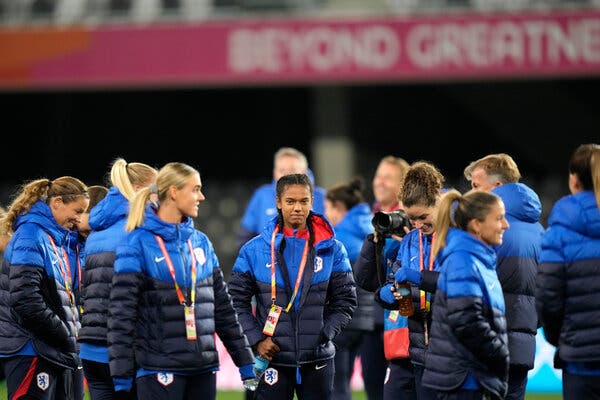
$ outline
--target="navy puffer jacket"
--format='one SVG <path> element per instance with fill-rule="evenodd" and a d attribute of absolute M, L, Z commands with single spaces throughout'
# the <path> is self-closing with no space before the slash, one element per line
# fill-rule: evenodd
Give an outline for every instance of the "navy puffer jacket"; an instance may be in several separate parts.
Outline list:
<path fill-rule="evenodd" d="M 79 341 L 83 343 L 90 343 L 101 346 L 107 346 L 107 330 L 108 308 L 117 244 L 126 236 L 125 225 L 128 212 L 129 202 L 116 187 L 112 187 L 106 197 L 91 210 L 89 220 L 92 231 L 87 239 L 85 246 L 86 255 L 82 270 L 81 293 L 82 309 L 81 322 L 82 326 L 79 336 Z"/>
<path fill-rule="evenodd" d="M 15 231 L 8 245 L 4 255 L 0 293 L 0 353 L 5 354 L 18 353 L 30 339 L 37 354 L 51 362 L 62 367 L 74 369 L 79 365 L 76 333 L 80 326 L 78 313 L 74 303 L 74 291 L 77 280 L 77 232 L 65 229 L 56 222 L 48 205 L 42 201 L 37 201 L 28 212 L 18 217 L 15 224 Z"/>
<path fill-rule="evenodd" d="M 544 229 L 539 222 L 542 208 L 538 195 L 529 187 L 521 183 L 509 183 L 496 187 L 493 192 L 501 197 L 505 205 L 506 217 L 510 227 L 504 232 L 502 244 L 496 248 L 497 254 L 497 272 L 503 291 L 506 309 L 507 330 L 508 334 L 511 366 L 527 369 L 532 369 L 534 365 L 535 353 L 535 337 L 537 333 L 538 323 L 535 302 L 536 279 L 541 248 L 541 242 Z"/>
<path fill-rule="evenodd" d="M 334 236 L 333 228 L 321 215 L 311 212 L 309 216 L 315 238 L 314 249 L 310 251 L 303 274 L 301 287 L 289 312 L 282 312 L 273 337 L 281 350 L 271 361 L 272 365 L 293 366 L 334 358 L 335 350 L 332 340 L 349 322 L 357 305 L 356 288 L 346 249 Z M 255 346 L 267 336 L 262 332 L 271 303 L 271 240 L 277 221 L 275 216 L 259 236 L 253 238 L 242 247 L 233 268 L 229 286 L 235 308 L 251 345 Z M 275 242 L 276 266 L 276 304 L 285 309 L 290 301 L 307 237 L 306 230 L 293 232 L 277 233 Z M 252 312 L 251 301 L 254 295 L 256 299 L 256 315 Z"/>
<path fill-rule="evenodd" d="M 547 341 L 558 348 L 558 361 L 594 363 L 597 370 L 600 360 L 600 213 L 593 191 L 585 191 L 580 193 L 564 197 L 555 204 L 549 217 L 549 226 L 542 239 L 542 248 L 536 296 L 538 311 Z M 555 366 L 562 367 L 562 363 L 558 362 Z"/>
<path fill-rule="evenodd" d="M 219 336 L 237 366 L 252 364 L 253 355 L 236 315 L 212 244 L 204 233 L 194 228 L 192 218 L 187 218 L 179 224 L 168 223 L 160 219 L 149 205 L 146 210 L 144 223 L 126 236 L 117 248 L 113 282 L 110 295 L 108 327 L 108 339 L 111 375 L 115 378 L 132 379 L 136 374 L 135 366 L 148 370 L 156 370 L 187 374 L 201 374 L 216 370 L 220 363 L 215 341 L 215 333 Z M 195 284 L 195 302 L 194 311 L 197 340 L 187 340 L 184 307 L 179 301 L 172 276 L 156 236 L 162 238 L 168 256 L 172 261 L 177 282 L 189 306 L 191 287 Z M 195 258 L 197 273 L 196 281 L 192 282 L 191 266 Z"/>
<path fill-rule="evenodd" d="M 422 379 L 422 384 L 436 390 L 448 392 L 462 387 L 469 374 L 496 399 L 503 399 L 507 391 L 509 358 L 508 341 L 506 330 L 505 310 L 502 289 L 496 273 L 496 255 L 494 249 L 463 230 L 451 228 L 446 239 L 446 246 L 438 255 L 437 259 L 441 264 L 433 310 L 429 348 L 425 355 L 425 368 Z"/>

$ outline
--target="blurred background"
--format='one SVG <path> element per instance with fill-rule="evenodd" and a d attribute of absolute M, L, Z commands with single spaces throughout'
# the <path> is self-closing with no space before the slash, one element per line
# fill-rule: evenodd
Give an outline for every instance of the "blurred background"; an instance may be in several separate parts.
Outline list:
<path fill-rule="evenodd" d="M 462 172 L 467 163 L 491 152 L 507 152 L 515 158 L 527 182 L 542 198 L 544 225 L 553 202 L 567 193 L 567 161 L 579 143 L 600 142 L 600 0 L 0 0 L 0 115 L 2 119 L 3 167 L 0 171 L 0 205 L 7 205 L 16 186 L 30 179 L 76 175 L 90 185 L 106 183 L 106 173 L 115 157 L 161 166 L 168 161 L 187 162 L 200 170 L 207 199 L 201 206 L 197 225 L 212 238 L 227 277 L 237 252 L 235 236 L 244 207 L 256 186 L 271 181 L 274 152 L 281 146 L 294 146 L 306 154 L 318 185 L 325 187 L 361 174 L 367 183 L 367 200 L 373 201 L 370 183 L 380 158 L 390 154 L 410 161 L 425 160 L 435 163 L 447 178 L 447 187 L 468 188 Z M 551 384 L 539 390 L 556 390 L 556 375 L 548 366 L 546 381 Z"/>

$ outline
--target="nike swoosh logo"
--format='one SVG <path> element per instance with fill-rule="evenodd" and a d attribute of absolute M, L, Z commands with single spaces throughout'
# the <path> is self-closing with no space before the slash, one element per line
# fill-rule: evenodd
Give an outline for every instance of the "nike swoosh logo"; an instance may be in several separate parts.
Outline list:
<path fill-rule="evenodd" d="M 52 259 L 51 262 L 52 264 L 56 264 L 58 261 L 58 259 Z"/>
<path fill-rule="evenodd" d="M 266 263 L 266 268 L 271 268 L 272 264 L 270 263 Z"/>
<path fill-rule="evenodd" d="M 410 262 L 414 261 L 415 260 L 417 256 L 413 256 L 412 258 L 411 256 Z"/>
<path fill-rule="evenodd" d="M 321 366 L 317 365 L 315 366 L 315 370 L 319 370 L 327 366 L 327 364 L 322 364 L 324 365 L 319 365 Z"/>
<path fill-rule="evenodd" d="M 156 263 L 158 263 L 164 260 L 166 258 L 164 257 L 155 257 L 155 259 L 154 259 Z"/>

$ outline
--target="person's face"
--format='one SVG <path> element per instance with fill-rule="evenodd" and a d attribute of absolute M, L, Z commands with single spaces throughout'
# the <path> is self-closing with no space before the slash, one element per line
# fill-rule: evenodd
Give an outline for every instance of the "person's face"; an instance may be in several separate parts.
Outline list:
<path fill-rule="evenodd" d="M 309 186 L 298 184 L 294 184 L 286 187 L 282 193 L 281 196 L 276 198 L 276 204 L 278 209 L 281 209 L 285 226 L 294 229 L 302 229 L 306 227 L 306 223 L 313 201 Z"/>
<path fill-rule="evenodd" d="M 397 167 L 389 163 L 384 163 L 379 164 L 374 177 L 372 183 L 374 197 L 377 202 L 386 205 L 390 205 L 398 203 L 398 196 L 400 188 L 400 183 L 401 179 L 400 172 Z"/>
<path fill-rule="evenodd" d="M 282 176 L 292 174 L 297 174 L 306 173 L 306 170 L 302 168 L 301 162 L 295 157 L 291 156 L 283 156 L 276 162 L 273 174 L 275 181 L 279 180 Z"/>
<path fill-rule="evenodd" d="M 68 203 L 64 203 L 62 196 L 52 197 L 49 204 L 54 218 L 59 225 L 69 230 L 78 229 L 80 223 L 83 215 L 87 209 L 89 204 L 89 198 L 83 196 L 78 196 L 72 201 Z"/>
<path fill-rule="evenodd" d="M 481 191 L 490 192 L 496 187 L 500 185 L 500 182 L 493 182 L 482 167 L 477 167 L 472 171 L 471 178 L 471 185 L 472 189 Z"/>
<path fill-rule="evenodd" d="M 333 226 L 337 225 L 345 214 L 345 210 L 342 210 L 342 207 L 340 203 L 336 203 L 326 198 L 325 201 L 325 216 Z"/>
<path fill-rule="evenodd" d="M 187 180 L 185 185 L 180 189 L 174 188 L 171 194 L 177 208 L 179 212 L 183 215 L 196 218 L 198 215 L 198 207 L 200 203 L 206 199 L 201 190 L 202 187 L 200 178 L 198 174 L 192 174 Z"/>
<path fill-rule="evenodd" d="M 411 224 L 415 229 L 419 229 L 422 233 L 426 235 L 431 234 L 435 231 L 435 216 L 437 211 L 437 207 L 427 207 L 419 205 L 414 205 L 410 207 L 404 207 L 404 211 L 405 211 L 408 217 Z"/>
<path fill-rule="evenodd" d="M 91 227 L 89 224 L 89 215 L 91 215 L 87 212 L 85 212 L 81 215 L 80 219 L 80 223 L 76 227 L 79 233 L 83 238 L 87 238 L 91 232 Z"/>
<path fill-rule="evenodd" d="M 499 201 L 491 207 L 490 211 L 483 222 L 474 220 L 475 224 L 475 235 L 482 241 L 488 245 L 498 245 L 502 244 L 504 231 L 510 227 L 505 217 L 505 208 L 503 202 Z"/>

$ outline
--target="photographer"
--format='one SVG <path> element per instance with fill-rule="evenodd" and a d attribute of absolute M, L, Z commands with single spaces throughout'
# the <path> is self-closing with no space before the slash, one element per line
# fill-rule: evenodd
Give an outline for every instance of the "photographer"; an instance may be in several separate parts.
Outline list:
<path fill-rule="evenodd" d="M 358 286 L 373 293 L 385 282 L 395 260 L 400 244 L 401 238 L 405 233 L 404 229 L 390 229 L 389 223 L 396 222 L 402 207 L 398 197 L 403 179 L 410 165 L 404 160 L 390 155 L 382 159 L 373 180 L 373 190 L 376 202 L 373 208 L 375 233 L 367 236 L 364 241 L 359 256 L 354 265 L 355 277 Z M 375 330 L 372 334 L 371 340 L 364 341 L 361 357 L 364 366 L 366 357 L 375 358 L 382 357 L 382 361 L 363 373 L 363 379 L 373 378 L 382 370 L 376 366 L 384 362 L 389 365 L 385 377 L 381 376 L 383 395 L 374 398 L 388 400 L 401 400 L 416 399 L 415 384 L 412 364 L 408 355 L 408 322 L 406 317 L 399 316 L 392 310 L 384 310 L 379 307 Z"/>
<path fill-rule="evenodd" d="M 412 164 L 407 173 L 400 192 L 400 197 L 404 210 L 414 229 L 407 233 L 401 241 L 392 275 L 388 280 L 376 293 L 376 298 L 384 307 L 398 311 L 400 295 L 396 291 L 396 284 L 409 282 L 415 311 L 408 319 L 409 347 L 410 358 L 414 368 L 417 399 L 435 399 L 435 392 L 421 385 L 421 379 L 424 368 L 425 354 L 429 341 L 428 337 L 431 323 L 431 307 L 432 295 L 436 290 L 437 279 L 439 274 L 437 262 L 430 256 L 435 238 L 435 219 L 439 201 L 442 195 L 443 176 L 433 164 L 421 161 Z"/>

